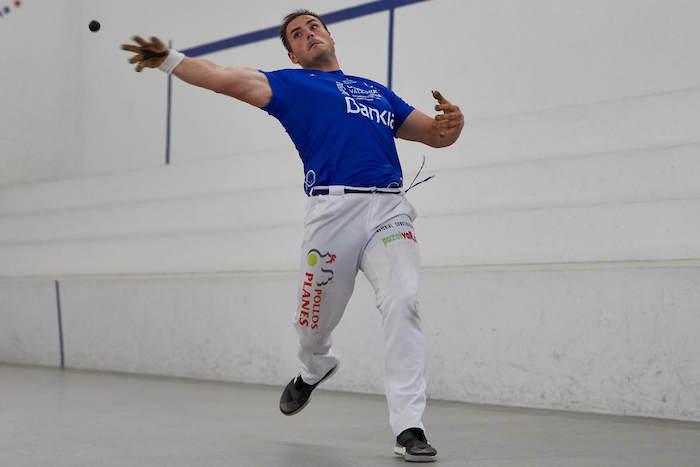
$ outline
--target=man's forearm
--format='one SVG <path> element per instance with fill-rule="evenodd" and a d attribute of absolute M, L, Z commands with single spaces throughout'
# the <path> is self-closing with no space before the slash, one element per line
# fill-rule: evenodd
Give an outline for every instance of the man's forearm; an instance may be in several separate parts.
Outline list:
<path fill-rule="evenodd" d="M 265 75 L 256 69 L 244 67 L 228 67 L 224 68 L 210 61 L 203 59 L 185 57 L 173 70 L 173 74 L 187 83 L 225 95 L 229 96 L 257 107 L 262 107 L 270 101 L 272 95 L 272 91 Z"/>
<path fill-rule="evenodd" d="M 185 57 L 179 65 L 173 70 L 173 74 L 182 80 L 190 84 L 217 92 L 221 92 L 226 83 L 223 68 L 212 62 L 204 59 L 197 58 Z"/>

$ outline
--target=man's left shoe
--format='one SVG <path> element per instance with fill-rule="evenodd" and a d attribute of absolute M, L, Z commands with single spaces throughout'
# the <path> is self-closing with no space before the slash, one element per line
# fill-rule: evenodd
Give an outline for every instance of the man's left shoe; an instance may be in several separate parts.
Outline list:
<path fill-rule="evenodd" d="M 394 449 L 395 454 L 401 456 L 408 462 L 431 462 L 437 460 L 437 451 L 428 442 L 422 429 L 413 427 L 406 429 L 398 435 Z"/>
<path fill-rule="evenodd" d="M 279 406 L 280 410 L 284 415 L 291 416 L 301 411 L 309 402 L 312 391 L 322 382 L 329 378 L 337 371 L 338 364 L 330 370 L 315 384 L 307 384 L 299 374 L 289 382 L 285 388 L 281 396 Z"/>

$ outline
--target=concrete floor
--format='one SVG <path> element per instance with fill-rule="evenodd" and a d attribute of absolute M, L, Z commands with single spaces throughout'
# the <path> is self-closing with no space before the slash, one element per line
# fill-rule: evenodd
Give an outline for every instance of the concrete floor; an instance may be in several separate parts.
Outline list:
<path fill-rule="evenodd" d="M 313 467 L 410 465 L 392 454 L 393 438 L 389 431 L 384 398 L 317 390 L 310 405 L 297 416 L 285 417 L 278 412 L 277 403 L 281 388 L 31 367 L 0 365 L 0 467 L 136 466 L 143 467 L 212 466 L 288 466 Z M 430 401 L 426 416 L 429 438 L 439 452 L 439 466 L 500 467 L 663 467 L 700 467 L 700 423 L 692 423 L 509 408 Z"/>

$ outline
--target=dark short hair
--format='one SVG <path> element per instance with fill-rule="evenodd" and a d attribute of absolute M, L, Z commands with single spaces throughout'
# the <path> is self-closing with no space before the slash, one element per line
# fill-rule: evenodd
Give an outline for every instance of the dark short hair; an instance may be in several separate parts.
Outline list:
<path fill-rule="evenodd" d="M 282 42 L 288 52 L 291 52 L 291 47 L 288 40 L 286 35 L 286 31 L 287 27 L 291 21 L 300 16 L 307 15 L 312 16 L 318 19 L 321 23 L 326 31 L 329 31 L 322 17 L 319 15 L 309 10 L 305 9 L 298 9 L 285 16 L 282 23 L 279 34 Z"/>

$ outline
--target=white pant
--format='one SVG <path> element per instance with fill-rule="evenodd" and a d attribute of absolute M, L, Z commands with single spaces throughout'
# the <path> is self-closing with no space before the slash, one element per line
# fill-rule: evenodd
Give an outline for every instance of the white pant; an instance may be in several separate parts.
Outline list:
<path fill-rule="evenodd" d="M 397 435 L 407 428 L 416 427 L 423 429 L 422 418 L 425 406 L 424 342 L 417 300 L 419 264 L 418 246 L 412 223 L 416 212 L 402 194 L 371 193 L 361 194 L 347 194 L 309 197 L 305 222 L 305 235 L 302 247 L 298 303 L 293 322 L 299 337 L 299 357 L 303 365 L 301 374 L 304 381 L 312 384 L 318 382 L 338 361 L 331 348 L 331 334 L 341 318 L 352 293 L 358 268 L 362 270 L 375 290 L 377 305 L 383 320 L 385 355 L 384 378 L 392 431 Z"/>

